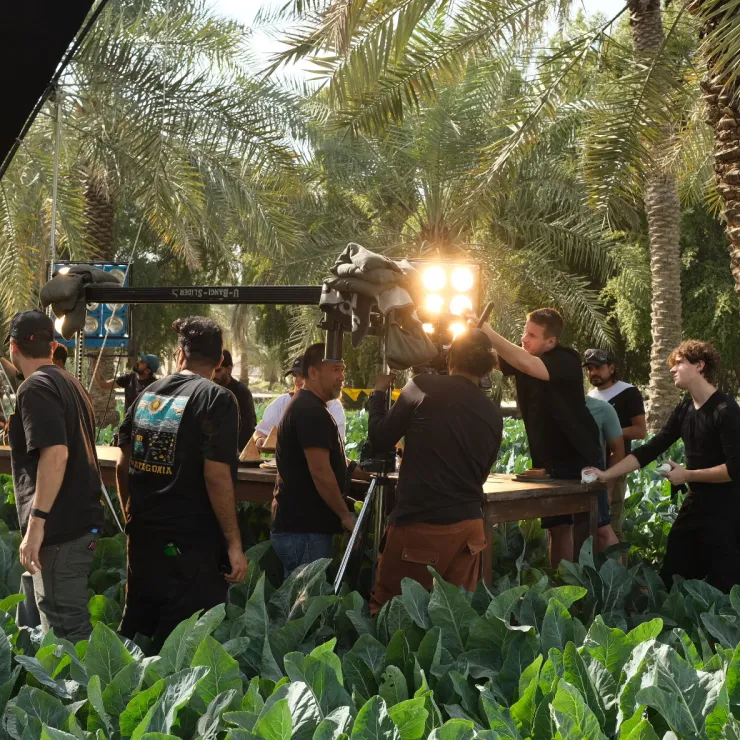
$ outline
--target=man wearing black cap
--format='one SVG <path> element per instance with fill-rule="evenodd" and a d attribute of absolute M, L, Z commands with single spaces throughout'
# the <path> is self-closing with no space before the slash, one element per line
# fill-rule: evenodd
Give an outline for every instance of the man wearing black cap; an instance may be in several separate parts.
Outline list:
<path fill-rule="evenodd" d="M 647 434 L 646 418 L 643 398 L 639 390 L 634 386 L 619 380 L 617 376 L 614 359 L 608 351 L 597 349 L 588 349 L 585 354 L 583 365 L 594 388 L 589 393 L 590 397 L 610 403 L 614 408 L 621 424 L 625 450 L 625 457 L 631 453 L 631 440 L 644 439 Z M 612 495 L 610 505 L 611 524 L 615 534 L 621 541 L 624 512 L 624 501 L 626 490 L 626 476 L 621 476 L 613 481 Z"/>
<path fill-rule="evenodd" d="M 497 360 L 489 338 L 481 330 L 471 329 L 454 339 L 449 352 L 449 375 L 421 374 L 406 384 L 391 410 L 386 412 L 386 394 L 390 390 L 393 375 L 378 375 L 375 391 L 368 401 L 370 442 L 376 449 L 390 449 L 405 436 L 404 456 L 399 475 L 396 498 L 370 604 L 371 614 L 377 613 L 384 603 L 401 593 L 401 580 L 407 576 L 431 589 L 432 577 L 428 569 L 430 565 L 448 582 L 474 592 L 480 576 L 481 554 L 486 545 L 482 508 L 483 487 L 497 456 L 502 436 L 503 421 L 500 411 L 479 388 L 480 379 L 492 371 Z"/>
<path fill-rule="evenodd" d="M 272 429 L 279 425 L 287 408 L 295 394 L 304 387 L 305 381 L 303 370 L 304 355 L 301 355 L 295 359 L 291 367 L 285 372 L 285 377 L 291 376 L 293 380 L 293 388 L 291 392 L 283 394 L 270 403 L 265 410 L 262 419 L 256 426 L 254 436 L 257 446 L 261 447 Z M 336 422 L 341 440 L 345 440 L 346 420 L 342 403 L 338 398 L 328 401 L 327 408 Z"/>
<path fill-rule="evenodd" d="M 143 391 L 156 380 L 155 374 L 161 365 L 159 360 L 154 354 L 140 354 L 139 358 L 131 372 L 110 380 L 104 380 L 97 369 L 94 377 L 97 385 L 101 390 L 110 390 L 115 386 L 124 389 L 124 411 L 127 411 Z"/>
<path fill-rule="evenodd" d="M 223 349 L 223 361 L 220 367 L 216 369 L 214 376 L 215 382 L 233 393 L 237 400 L 239 408 L 239 427 L 238 446 L 239 452 L 243 451 L 253 434 L 256 426 L 256 413 L 252 394 L 245 384 L 232 377 L 233 367 L 233 360 L 229 350 Z"/>
<path fill-rule="evenodd" d="M 88 606 L 87 580 L 103 519 L 103 509 L 100 501 L 101 485 L 95 446 L 94 414 L 88 396 L 78 381 L 53 363 L 54 324 L 46 314 L 33 310 L 19 313 L 12 319 L 9 337 L 11 361 L 26 379 L 19 388 L 16 399 L 16 410 L 11 418 L 9 434 L 16 502 L 23 539 L 20 549 L 21 564 L 33 577 L 34 592 L 44 630 L 53 628 L 56 635 L 74 642 L 90 637 L 91 628 Z"/>

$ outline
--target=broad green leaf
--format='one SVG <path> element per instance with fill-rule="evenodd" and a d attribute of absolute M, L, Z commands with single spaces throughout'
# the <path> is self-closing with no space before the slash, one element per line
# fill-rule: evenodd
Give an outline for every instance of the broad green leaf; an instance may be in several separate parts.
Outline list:
<path fill-rule="evenodd" d="M 100 623 L 108 625 L 119 625 L 122 615 L 122 611 L 120 605 L 115 601 L 101 594 L 92 597 L 89 602 L 88 606 L 91 619 L 91 624 L 95 627 Z"/>
<path fill-rule="evenodd" d="M 178 736 L 164 733 L 152 732 L 150 733 L 146 733 L 142 736 L 142 740 L 179 740 Z"/>
<path fill-rule="evenodd" d="M 324 558 L 296 568 L 277 590 L 272 594 L 269 604 L 269 613 L 279 624 L 283 624 L 289 619 L 295 603 L 307 595 L 307 588 L 310 584 L 325 580 L 325 572 L 331 563 L 331 559 Z M 264 587 L 262 601 L 264 605 Z M 251 632 L 244 633 L 251 637 Z M 264 574 L 260 580 L 264 579 Z"/>
<path fill-rule="evenodd" d="M 511 632 L 512 636 L 506 647 L 503 664 L 499 676 L 499 682 L 506 695 L 508 700 L 512 701 L 518 689 L 520 676 L 524 671 L 534 660 L 536 656 L 540 651 L 540 642 L 532 630 L 525 632 Z"/>
<path fill-rule="evenodd" d="M 105 710 L 113 717 L 118 718 L 125 709 L 132 697 L 139 689 L 150 661 L 143 661 L 129 664 L 115 675 L 103 692 L 102 698 Z"/>
<path fill-rule="evenodd" d="M 431 623 L 442 630 L 442 644 L 455 655 L 464 652 L 470 629 L 479 617 L 467 600 L 456 587 L 444 581 L 434 570 L 430 568 L 434 578 L 434 586 L 428 609 Z"/>
<path fill-rule="evenodd" d="M 378 693 L 384 700 L 388 708 L 405 701 L 409 698 L 407 682 L 403 673 L 396 665 L 389 665 L 385 670 L 382 677 L 382 681 Z"/>
<path fill-rule="evenodd" d="M 58 698 L 54 697 L 42 690 L 24 685 L 15 700 L 15 705 L 26 713 L 29 719 L 36 719 L 41 725 L 45 724 L 51 727 L 60 728 L 64 726 L 69 716 L 69 710 Z"/>
<path fill-rule="evenodd" d="M 100 621 L 94 628 L 87 647 L 84 664 L 88 676 L 96 675 L 100 677 L 101 686 L 104 690 L 115 676 L 128 665 L 135 661 L 120 639 L 113 631 Z"/>
<path fill-rule="evenodd" d="M 481 694 L 481 704 L 491 730 L 498 734 L 501 740 L 523 740 L 508 709 L 499 705 L 495 697 L 486 689 Z"/>
<path fill-rule="evenodd" d="M 163 677 L 182 671 L 190 666 L 196 652 L 202 641 L 216 629 L 223 620 L 225 615 L 225 604 L 219 604 L 198 618 L 198 615 L 194 615 L 178 625 L 165 641 L 160 653 L 161 659 L 156 668 L 158 674 Z"/>
<path fill-rule="evenodd" d="M 624 675 L 621 685 L 619 696 L 619 707 L 617 721 L 617 728 L 626 720 L 634 716 L 639 706 L 637 699 L 637 694 L 643 686 L 643 679 L 649 671 L 653 652 L 656 644 L 653 639 L 636 645 L 623 669 Z M 648 676 L 649 680 L 654 680 L 652 676 Z"/>
<path fill-rule="evenodd" d="M 76 736 L 74 735 L 44 724 L 41 731 L 40 740 L 77 740 Z"/>
<path fill-rule="evenodd" d="M 648 720 L 643 718 L 639 722 L 638 724 L 627 733 L 622 732 L 620 735 L 620 740 L 661 740 Z"/>
<path fill-rule="evenodd" d="M 197 692 L 205 707 L 218 695 L 224 692 L 234 690 L 241 694 L 243 689 L 238 662 L 212 637 L 208 634 L 197 649 L 192 661 L 191 667 L 203 666 L 209 669 L 207 674 L 199 682 Z"/>
<path fill-rule="evenodd" d="M 292 725 L 291 714 L 287 699 L 282 699 L 274 704 L 257 721 L 254 731 L 257 735 L 265 740 L 290 740 L 292 735 Z"/>
<path fill-rule="evenodd" d="M 335 654 L 334 650 L 337 641 L 335 637 L 333 639 L 316 647 L 309 655 L 327 664 L 336 674 L 339 682 L 342 686 L 344 682 L 343 676 L 342 665 L 340 658 Z"/>
<path fill-rule="evenodd" d="M 601 732 L 597 718 L 586 704 L 579 691 L 562 679 L 558 685 L 557 691 L 552 704 L 552 711 L 554 722 L 563 740 L 607 740 Z"/>
<path fill-rule="evenodd" d="M 502 620 L 508 621 L 511 614 L 516 612 L 521 602 L 522 598 L 529 588 L 525 586 L 520 586 L 505 591 L 492 599 L 485 613 L 485 618 L 497 617 Z"/>
<path fill-rule="evenodd" d="M 359 655 L 349 651 L 344 655 L 343 662 L 343 671 L 345 679 L 345 685 L 348 690 L 355 691 L 366 700 L 378 693 L 378 681 L 365 660 Z"/>
<path fill-rule="evenodd" d="M 298 653 L 291 653 L 284 658 L 286 672 L 292 682 L 303 681 L 308 686 L 321 710 L 323 719 L 336 708 L 345 705 L 350 705 L 351 699 L 339 682 L 337 675 L 330 666 L 318 659 L 310 656 L 304 656 Z"/>
<path fill-rule="evenodd" d="M 720 615 L 711 613 L 701 613 L 701 619 L 708 632 L 716 639 L 717 639 L 724 648 L 732 650 L 740 643 L 740 618 L 731 616 Z"/>
<path fill-rule="evenodd" d="M 426 724 L 429 713 L 425 707 L 425 697 L 417 697 L 399 703 L 389 708 L 388 712 L 398 730 L 401 740 L 420 740 L 423 738 Z"/>
<path fill-rule="evenodd" d="M 110 717 L 105 709 L 102 692 L 100 676 L 95 675 L 90 678 L 87 689 L 88 697 L 89 702 L 100 723 L 100 726 L 105 729 L 109 737 L 114 733 L 114 727 Z"/>
<path fill-rule="evenodd" d="M 221 717 L 237 700 L 240 693 L 236 690 L 225 691 L 214 698 L 208 706 L 206 711 L 199 719 L 197 725 L 198 736 L 203 740 L 215 740 L 218 734 L 221 724 Z"/>
<path fill-rule="evenodd" d="M 134 694 L 121 714 L 119 723 L 121 734 L 124 738 L 132 736 L 135 730 L 165 690 L 166 684 L 165 679 L 161 679 L 149 688 L 139 693 Z"/>
<path fill-rule="evenodd" d="M 401 582 L 402 594 L 402 602 L 405 609 L 411 619 L 422 629 L 428 630 L 431 626 L 428 610 L 431 597 L 430 593 L 420 584 L 412 579 L 408 578 L 404 578 Z"/>
<path fill-rule="evenodd" d="M 603 621 L 602 616 L 598 615 L 589 628 L 584 645 L 586 652 L 601 663 L 607 670 L 616 682 L 619 683 L 623 667 L 630 657 L 634 644 L 630 641 L 622 630 L 608 627 Z"/>
<path fill-rule="evenodd" d="M 536 673 L 531 676 L 528 683 L 526 683 L 520 679 L 519 700 L 510 707 L 510 715 L 516 722 L 518 727 L 526 734 L 530 734 L 533 726 L 536 708 L 536 700 L 538 691 L 539 675 L 539 667 L 542 662 L 542 655 L 539 655 L 533 664 L 537 669 Z M 529 672 L 529 668 L 522 677 Z"/>
<path fill-rule="evenodd" d="M 349 652 L 364 661 L 371 671 L 378 681 L 379 680 L 385 667 L 386 649 L 378 640 L 369 635 L 362 635 L 355 643 Z"/>
<path fill-rule="evenodd" d="M 331 712 L 325 714 L 314 691 L 303 681 L 291 682 L 285 690 L 293 724 L 293 737 L 298 740 L 311 737 L 323 720 L 336 715 Z"/>
<path fill-rule="evenodd" d="M 269 643 L 270 627 L 265 599 L 265 577 L 263 573 L 245 608 L 244 613 L 236 626 L 240 634 L 232 634 L 232 637 L 241 636 L 247 636 L 250 640 L 249 646 L 243 655 L 247 663 L 254 672 L 266 678 L 277 681 L 282 677 L 282 673 L 275 659 Z"/>
<path fill-rule="evenodd" d="M 311 598 L 305 616 L 289 621 L 281 627 L 269 634 L 269 644 L 273 655 L 279 657 L 291 652 L 297 651 L 310 632 L 314 624 L 320 615 L 339 601 L 338 597 L 325 595 Z"/>
<path fill-rule="evenodd" d="M 548 653 L 551 648 L 556 648 L 564 652 L 566 644 L 574 639 L 572 618 L 567 608 L 560 603 L 557 599 L 551 598 L 547 608 L 543 622 L 541 638 L 543 652 Z"/>
<path fill-rule="evenodd" d="M 362 706 L 353 725 L 351 736 L 351 740 L 400 740 L 400 733 L 387 711 L 384 700 L 379 696 L 374 696 Z"/>
<path fill-rule="evenodd" d="M 705 581 L 693 580 L 686 580 L 683 585 L 683 590 L 691 596 L 698 606 L 701 612 L 708 612 L 713 605 L 717 609 L 728 603 L 729 597 L 719 590 Z"/>
<path fill-rule="evenodd" d="M 602 584 L 602 611 L 607 612 L 624 608 L 624 603 L 634 584 L 634 575 L 637 571 L 637 567 L 628 571 L 618 560 L 608 559 L 600 569 L 599 574 Z"/>
<path fill-rule="evenodd" d="M 564 653 L 564 668 L 563 679 L 578 690 L 595 716 L 600 727 L 604 727 L 606 723 L 605 709 L 600 696 L 593 684 L 589 673 L 583 659 L 572 642 L 566 646 Z"/>
<path fill-rule="evenodd" d="M 429 740 L 472 740 L 477 737 L 473 721 L 460 719 L 449 719 L 442 727 L 435 730 L 430 736 Z"/>
<path fill-rule="evenodd" d="M 52 678 L 52 677 L 37 658 L 23 655 L 18 655 L 15 660 L 43 686 L 50 690 L 50 692 L 61 699 L 70 700 L 72 699 L 79 685 L 73 681 Z"/>
<path fill-rule="evenodd" d="M 556 598 L 565 608 L 569 609 L 572 605 L 586 596 L 588 592 L 585 588 L 578 586 L 566 585 L 548 589 L 543 593 L 543 597 L 548 601 L 552 598 Z"/>
<path fill-rule="evenodd" d="M 312 740 L 336 740 L 341 737 L 347 737 L 346 732 L 350 727 L 352 723 L 352 717 L 349 707 L 340 707 L 325 718 L 318 726 L 312 736 Z"/>
<path fill-rule="evenodd" d="M 132 740 L 139 740 L 145 733 L 154 732 L 169 734 L 176 720 L 178 711 L 189 701 L 195 692 L 199 682 L 208 674 L 209 668 L 202 666 L 187 669 L 171 675 L 166 680 L 165 689 L 132 734 Z"/>

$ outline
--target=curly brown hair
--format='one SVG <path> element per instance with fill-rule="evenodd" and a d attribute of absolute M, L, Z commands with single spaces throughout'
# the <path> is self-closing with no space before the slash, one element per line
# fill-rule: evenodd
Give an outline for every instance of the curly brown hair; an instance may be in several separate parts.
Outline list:
<path fill-rule="evenodd" d="M 710 384 L 715 385 L 720 365 L 720 356 L 718 352 L 711 343 L 694 339 L 690 339 L 683 342 L 671 352 L 667 362 L 669 368 L 674 365 L 679 357 L 688 360 L 691 364 L 695 364 L 700 361 L 704 361 L 704 367 L 702 373 L 705 378 Z"/>

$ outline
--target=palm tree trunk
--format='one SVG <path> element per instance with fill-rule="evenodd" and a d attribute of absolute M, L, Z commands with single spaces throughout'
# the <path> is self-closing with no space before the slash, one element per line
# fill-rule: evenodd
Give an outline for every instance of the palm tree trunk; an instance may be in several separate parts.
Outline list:
<path fill-rule="evenodd" d="M 681 211 L 675 178 L 661 167 L 663 151 L 652 152 L 656 167 L 648 178 L 645 191 L 645 201 L 651 256 L 651 284 L 652 344 L 647 412 L 649 429 L 654 432 L 664 424 L 677 401 L 678 396 L 666 365 L 671 350 L 680 343 L 682 336 L 679 227 Z M 629 0 L 630 23 L 636 58 L 642 61 L 648 60 L 660 51 L 664 36 L 660 0 Z M 670 131 L 666 131 L 664 141 L 670 141 Z"/>
<path fill-rule="evenodd" d="M 100 260 L 113 260 L 115 256 L 114 229 L 115 209 L 114 198 L 108 183 L 106 173 L 98 171 L 88 174 L 85 192 L 85 205 L 86 241 Z M 101 390 L 93 381 L 91 389 L 91 398 L 98 428 L 103 428 L 109 425 L 117 425 L 119 420 L 116 410 L 115 391 Z M 106 379 L 113 377 L 119 364 L 116 360 L 116 350 L 104 349 L 99 364 L 100 374 Z M 90 360 L 93 364 L 89 372 L 93 371 L 96 360 Z"/>

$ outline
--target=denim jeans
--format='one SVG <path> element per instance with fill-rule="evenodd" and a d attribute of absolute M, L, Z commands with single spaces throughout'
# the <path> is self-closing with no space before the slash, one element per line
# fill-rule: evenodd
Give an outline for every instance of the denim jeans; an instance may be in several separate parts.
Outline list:
<path fill-rule="evenodd" d="M 331 558 L 333 554 L 333 549 L 332 545 L 333 535 L 321 533 L 284 532 L 273 531 L 270 536 L 273 547 L 284 567 L 284 575 L 286 579 L 298 567 L 322 558 Z"/>

